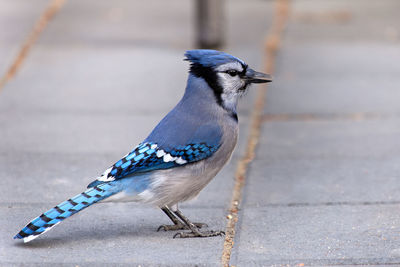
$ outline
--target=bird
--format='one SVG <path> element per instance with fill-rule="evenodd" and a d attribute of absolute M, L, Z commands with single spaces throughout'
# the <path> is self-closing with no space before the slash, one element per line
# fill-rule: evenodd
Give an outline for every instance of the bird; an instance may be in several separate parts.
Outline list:
<path fill-rule="evenodd" d="M 193 223 L 178 209 L 178 204 L 196 197 L 200 192 L 217 174 L 230 159 L 238 140 L 238 122 L 237 107 L 238 99 L 245 94 L 251 84 L 272 82 L 272 76 L 252 69 L 244 61 L 225 52 L 206 49 L 194 49 L 185 52 L 184 59 L 190 63 L 186 88 L 180 101 L 156 126 L 144 141 L 119 160 L 88 185 L 85 191 L 57 205 L 29 222 L 14 238 L 29 242 L 46 232 L 67 218 L 92 205 L 107 198 L 119 196 L 158 207 L 169 217 L 173 224 L 160 226 L 157 230 L 178 231 L 173 237 L 187 238 L 196 237 L 208 237 L 224 235 L 224 231 L 203 230 L 208 226 L 204 223 Z"/>

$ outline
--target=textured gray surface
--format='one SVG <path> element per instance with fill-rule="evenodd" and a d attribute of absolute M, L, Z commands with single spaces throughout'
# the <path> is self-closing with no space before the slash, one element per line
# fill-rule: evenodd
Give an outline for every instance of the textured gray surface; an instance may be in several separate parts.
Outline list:
<path fill-rule="evenodd" d="M 65 221 L 63 225 L 53 229 L 53 233 L 45 238 L 26 244 L 18 243 L 11 239 L 8 233 L 2 232 L 2 254 L 6 256 L 5 262 L 48 263 L 94 263 L 102 263 L 163 264 L 193 264 L 204 262 L 215 264 L 219 263 L 219 257 L 216 257 L 216 248 L 222 247 L 223 238 L 198 239 L 190 240 L 172 239 L 173 232 L 155 232 L 159 224 L 169 223 L 168 218 L 156 209 L 129 203 L 101 203 L 78 214 L 69 220 Z M 22 217 L 34 217 L 40 211 L 48 208 L 48 204 L 25 204 L 8 207 L 1 207 L 3 214 L 4 210 L 9 212 L 10 217 L 1 219 L 1 224 L 6 228 L 14 232 L 19 230 L 15 223 Z M 207 219 L 209 226 L 215 229 L 222 229 L 225 223 L 222 219 L 226 210 L 222 207 L 196 207 L 195 209 L 185 208 L 185 213 L 195 221 Z"/>
<path fill-rule="evenodd" d="M 81 1 L 69 0 L 45 29 L 16 76 L 1 90 L 0 98 L 0 186 L 7 189 L 0 196 L 0 265 L 75 266 L 145 265 L 150 266 L 219 265 L 225 238 L 195 239 L 172 239 L 174 232 L 156 232 L 158 225 L 168 223 L 167 217 L 158 209 L 133 203 L 100 203 L 70 218 L 50 232 L 27 245 L 11 239 L 28 221 L 60 202 L 84 190 L 87 184 L 141 141 L 155 125 L 177 102 L 183 94 L 187 76 L 188 63 L 183 61 L 184 50 L 192 48 L 193 30 L 192 19 L 193 1 L 111 1 Z M 194 221 L 205 221 L 211 229 L 224 231 L 237 162 L 244 150 L 248 126 L 248 120 L 255 94 L 253 89 L 240 103 L 239 115 L 241 126 L 239 144 L 230 163 L 195 200 L 181 205 L 183 213 Z M 244 59 L 256 69 L 261 65 L 262 41 L 271 21 L 272 3 L 257 0 L 245 5 L 240 1 L 230 2 L 227 8 L 227 27 L 229 40 L 225 49 Z M 9 17 L 36 16 L 45 8 L 39 5 L 27 15 L 18 8 L 12 8 L 3 1 Z M 248 26 L 255 29 L 250 32 L 241 26 L 242 20 L 254 11 L 255 15 L 248 19 Z M 0 46 L 0 54 L 9 52 L 9 46 Z M 20 44 L 10 42 L 10 46 L 17 51 Z"/>
<path fill-rule="evenodd" d="M 302 43 L 298 44 L 285 43 L 282 50 L 287 52 L 283 53 L 278 65 L 278 73 L 275 78 L 280 80 L 279 86 L 273 86 L 269 93 L 265 110 L 268 113 L 286 113 L 297 114 L 308 113 L 329 114 L 362 112 L 377 113 L 400 113 L 398 102 L 400 95 L 398 88 L 400 78 L 397 74 L 399 67 L 400 55 L 399 42 L 392 42 L 350 43 L 338 42 L 320 43 L 312 41 L 306 44 Z"/>
<path fill-rule="evenodd" d="M 239 266 L 284 264 L 327 265 L 354 264 L 398 263 L 400 261 L 399 246 L 400 218 L 399 213 L 400 205 L 336 206 L 321 206 L 313 207 L 287 207 L 283 206 L 273 207 L 245 208 L 241 222 L 241 233 L 237 238 L 239 242 L 236 247 L 238 249 L 237 260 Z"/>
<path fill-rule="evenodd" d="M 400 7 L 400 2 L 395 0 L 375 1 L 356 0 L 352 1 L 341 0 L 331 1 L 305 0 L 303 1 L 293 1 L 290 24 L 286 32 L 281 55 L 277 67 L 276 81 L 279 79 L 279 86 L 272 86 L 269 91 L 265 111 L 269 113 L 316 113 L 321 114 L 362 112 L 399 113 L 400 109 L 398 102 L 400 95 L 398 88 L 400 81 L 398 74 L 400 55 L 400 37 L 399 18 L 396 14 Z"/>
<path fill-rule="evenodd" d="M 398 17 L 397 12 L 400 7 L 400 2 L 396 0 L 370 1 L 358 0 L 346 1 L 348 0 L 336 0 L 332 1 L 326 0 L 299 0 L 292 2 L 291 24 L 287 31 L 287 38 L 284 43 L 290 42 L 296 46 L 300 43 L 329 43 L 344 42 L 348 44 L 363 43 L 368 46 L 375 42 L 382 43 L 390 43 L 399 41 Z"/>
<path fill-rule="evenodd" d="M 132 203 L 101 203 L 74 216 L 33 242 L 25 245 L 10 238 L 31 219 L 47 209 L 81 191 L 94 177 L 136 145 L 180 98 L 186 81 L 187 63 L 182 62 L 183 51 L 192 47 L 192 1 L 112 1 L 83 1 L 70 0 L 46 28 L 17 75 L 0 93 L 0 186 L 4 189 L 0 196 L 0 266 L 63 266 L 129 266 L 134 265 L 157 266 L 219 266 L 224 238 L 177 240 L 171 238 L 174 233 L 154 232 L 159 224 L 168 223 L 168 218 L 157 209 Z M 398 137 L 400 133 L 399 108 L 400 96 L 398 91 L 399 33 L 398 1 L 297 0 L 292 2 L 292 10 L 282 49 L 278 55 L 275 81 L 268 89 L 265 114 L 289 114 L 288 118 L 264 122 L 256 157 L 251 166 L 244 192 L 231 264 L 242 266 L 297 265 L 400 265 L 399 231 L 400 227 L 399 143 Z M 253 66 L 259 67 L 261 63 L 261 48 L 271 20 L 273 1 L 229 1 L 227 8 L 227 51 L 244 59 Z M 195 221 L 204 221 L 213 229 L 224 229 L 226 221 L 225 217 L 231 197 L 234 173 L 239 158 L 243 154 L 254 97 L 254 90 L 242 100 L 240 107 L 241 134 L 238 147 L 231 162 L 194 201 L 182 205 L 183 212 Z M 33 7 L 21 1 L 1 2 L 1 21 L 14 21 L 21 31 L 8 31 L 0 45 L 0 55 L 9 55 L 16 51 L 47 2 L 40 1 Z M 1 62 L 0 70 L 4 71 L 6 63 Z"/>
<path fill-rule="evenodd" d="M 400 41 L 395 35 L 400 32 L 398 16 L 394 14 L 399 1 L 304 1 L 293 1 L 291 17 L 278 58 L 276 78 L 268 91 L 265 109 L 266 115 L 256 157 L 251 166 L 244 193 L 239 222 L 231 263 L 239 266 L 302 265 L 400 265 L 399 215 L 400 203 L 400 150 L 399 89 L 400 80 L 398 74 L 400 54 L 399 49 Z"/>
<path fill-rule="evenodd" d="M 20 47 L 27 37 L 42 12 L 45 8 L 48 2 L 47 0 L 28 1 L 24 0 L 6 1 L 0 1 L 0 74 L 3 75 L 11 64 L 17 55 Z"/>

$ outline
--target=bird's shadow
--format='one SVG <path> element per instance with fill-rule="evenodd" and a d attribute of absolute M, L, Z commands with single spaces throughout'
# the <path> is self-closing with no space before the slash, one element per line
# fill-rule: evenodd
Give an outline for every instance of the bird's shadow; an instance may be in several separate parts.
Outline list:
<path fill-rule="evenodd" d="M 14 243 L 14 246 L 20 248 L 38 249 L 42 248 L 61 247 L 69 246 L 71 244 L 79 244 L 81 240 L 83 242 L 114 240 L 119 240 L 124 237 L 132 237 L 132 240 L 143 240 L 143 238 L 150 239 L 153 237 L 166 237 L 167 232 L 163 231 L 157 231 L 157 226 L 148 224 L 134 227 L 125 226 L 127 225 L 120 226 L 113 224 L 115 225 L 107 225 L 100 229 L 86 228 L 67 230 L 57 234 L 57 232 L 47 233 L 27 243 L 19 242 Z M 172 239 L 173 233 L 170 232 L 168 238 Z"/>

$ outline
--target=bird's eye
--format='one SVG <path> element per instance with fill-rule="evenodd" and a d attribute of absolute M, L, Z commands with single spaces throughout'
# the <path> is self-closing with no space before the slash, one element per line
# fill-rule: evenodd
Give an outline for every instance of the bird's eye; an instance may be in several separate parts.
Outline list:
<path fill-rule="evenodd" d="M 227 71 L 226 71 L 229 75 L 233 77 L 237 75 L 239 73 L 235 70 L 229 70 Z"/>

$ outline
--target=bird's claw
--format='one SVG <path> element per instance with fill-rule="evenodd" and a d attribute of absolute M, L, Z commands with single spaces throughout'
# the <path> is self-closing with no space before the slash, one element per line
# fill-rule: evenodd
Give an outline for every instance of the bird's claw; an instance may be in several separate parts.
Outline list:
<path fill-rule="evenodd" d="M 172 231 L 179 230 L 188 229 L 185 225 L 181 224 L 175 224 L 173 225 L 160 225 L 158 229 L 157 230 L 158 233 L 160 230 L 168 231 Z"/>
<path fill-rule="evenodd" d="M 158 233 L 160 230 L 169 231 L 183 230 L 187 230 L 191 229 L 187 226 L 181 223 L 180 224 L 168 225 L 160 225 L 157 230 Z M 204 223 L 192 223 L 198 228 L 203 228 L 208 227 L 208 225 Z"/>
<path fill-rule="evenodd" d="M 181 238 L 185 238 L 204 237 L 210 237 L 226 235 L 224 231 L 214 231 L 210 230 L 212 231 L 199 232 L 201 231 L 191 232 L 182 232 L 176 233 L 173 237 L 173 238 L 177 238 L 177 237 Z"/>

